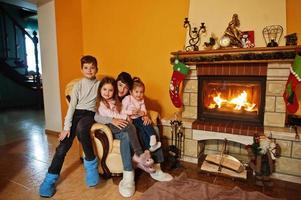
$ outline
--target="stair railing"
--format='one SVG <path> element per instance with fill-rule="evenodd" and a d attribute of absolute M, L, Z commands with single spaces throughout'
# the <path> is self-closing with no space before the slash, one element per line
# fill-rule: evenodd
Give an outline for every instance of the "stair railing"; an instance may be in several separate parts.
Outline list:
<path fill-rule="evenodd" d="M 38 43 L 37 32 L 33 30 L 33 36 L 32 36 L 16 21 L 4 8 L 0 6 L 1 17 L 2 23 L 2 30 L 4 31 L 3 36 L 4 37 L 3 46 L 4 51 L 2 56 L 1 56 L 4 61 L 8 59 L 9 57 L 9 50 L 10 52 L 9 43 L 9 37 L 7 29 L 9 28 L 9 23 L 11 23 L 13 27 L 14 41 L 13 39 L 14 45 L 14 55 L 15 63 L 17 63 L 26 67 L 26 71 L 24 75 L 27 75 L 28 71 L 27 70 L 27 59 L 26 48 L 25 48 L 24 49 L 24 55 L 22 55 L 24 60 L 20 62 L 20 53 L 19 49 L 20 45 L 19 43 L 23 42 L 25 47 L 25 39 L 25 35 L 32 41 L 34 45 L 35 65 L 35 74 L 33 75 L 33 79 L 36 89 L 40 89 L 41 87 L 41 79 L 39 70 L 38 49 Z M 17 31 L 20 31 L 22 34 L 21 41 L 17 34 Z"/>

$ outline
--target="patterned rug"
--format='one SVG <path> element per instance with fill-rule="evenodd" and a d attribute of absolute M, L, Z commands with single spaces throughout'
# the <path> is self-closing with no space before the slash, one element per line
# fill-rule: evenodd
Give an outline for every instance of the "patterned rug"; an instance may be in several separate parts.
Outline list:
<path fill-rule="evenodd" d="M 208 183 L 203 181 L 192 179 L 187 178 L 186 174 L 182 174 L 181 176 L 175 178 L 169 182 L 158 182 L 156 183 L 146 191 L 144 193 L 140 198 L 140 200 L 193 200 L 246 200 L 280 200 L 278 199 L 267 196 L 262 193 L 256 191 L 252 192 L 242 190 L 238 186 L 231 189 L 221 186 Z"/>

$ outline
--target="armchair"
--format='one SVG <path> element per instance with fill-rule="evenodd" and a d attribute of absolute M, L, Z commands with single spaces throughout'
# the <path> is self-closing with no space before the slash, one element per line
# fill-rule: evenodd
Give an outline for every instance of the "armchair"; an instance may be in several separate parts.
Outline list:
<path fill-rule="evenodd" d="M 95 154 L 98 156 L 99 162 L 99 172 L 108 178 L 112 176 L 118 176 L 122 175 L 123 169 L 122 161 L 120 151 L 120 140 L 114 139 L 111 130 L 106 125 L 98 123 L 94 123 L 91 128 L 90 132 L 91 138 L 93 145 Z M 73 87 L 76 82 L 81 79 L 74 79 L 66 85 L 65 91 L 65 95 L 67 103 L 71 102 L 70 101 L 70 96 Z M 150 117 L 152 121 L 155 126 L 155 130 L 158 132 L 157 122 L 159 118 L 158 112 L 154 111 L 148 111 Z M 81 160 L 84 156 L 84 154 L 81 146 L 78 141 L 79 147 L 79 153 Z"/>

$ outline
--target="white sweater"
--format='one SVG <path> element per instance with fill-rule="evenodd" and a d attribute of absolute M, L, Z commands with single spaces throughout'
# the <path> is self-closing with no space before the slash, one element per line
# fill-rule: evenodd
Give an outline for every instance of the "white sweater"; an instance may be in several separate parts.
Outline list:
<path fill-rule="evenodd" d="M 64 126 L 64 130 L 70 130 L 72 124 L 72 120 L 75 109 L 87 110 L 95 112 L 96 110 L 96 102 L 99 84 L 100 83 L 98 80 L 94 79 L 93 80 L 85 78 L 82 78 L 81 80 L 77 82 L 74 86 L 71 94 L 71 98 L 67 113 L 65 117 Z"/>

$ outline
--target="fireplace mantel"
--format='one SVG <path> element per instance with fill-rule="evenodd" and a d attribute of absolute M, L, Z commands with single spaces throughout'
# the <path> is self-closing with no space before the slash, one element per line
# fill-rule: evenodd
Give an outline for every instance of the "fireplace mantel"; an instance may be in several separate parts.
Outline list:
<path fill-rule="evenodd" d="M 204 64 L 209 63 L 233 63 L 231 62 L 240 63 L 238 62 L 245 63 L 254 63 L 258 62 L 262 63 L 285 62 L 292 62 L 297 52 L 301 52 L 301 46 L 283 46 L 279 47 L 268 47 L 246 48 L 233 48 L 212 50 L 192 51 L 187 52 L 183 51 L 172 52 L 171 63 L 177 58 L 182 62 L 188 65 Z"/>

